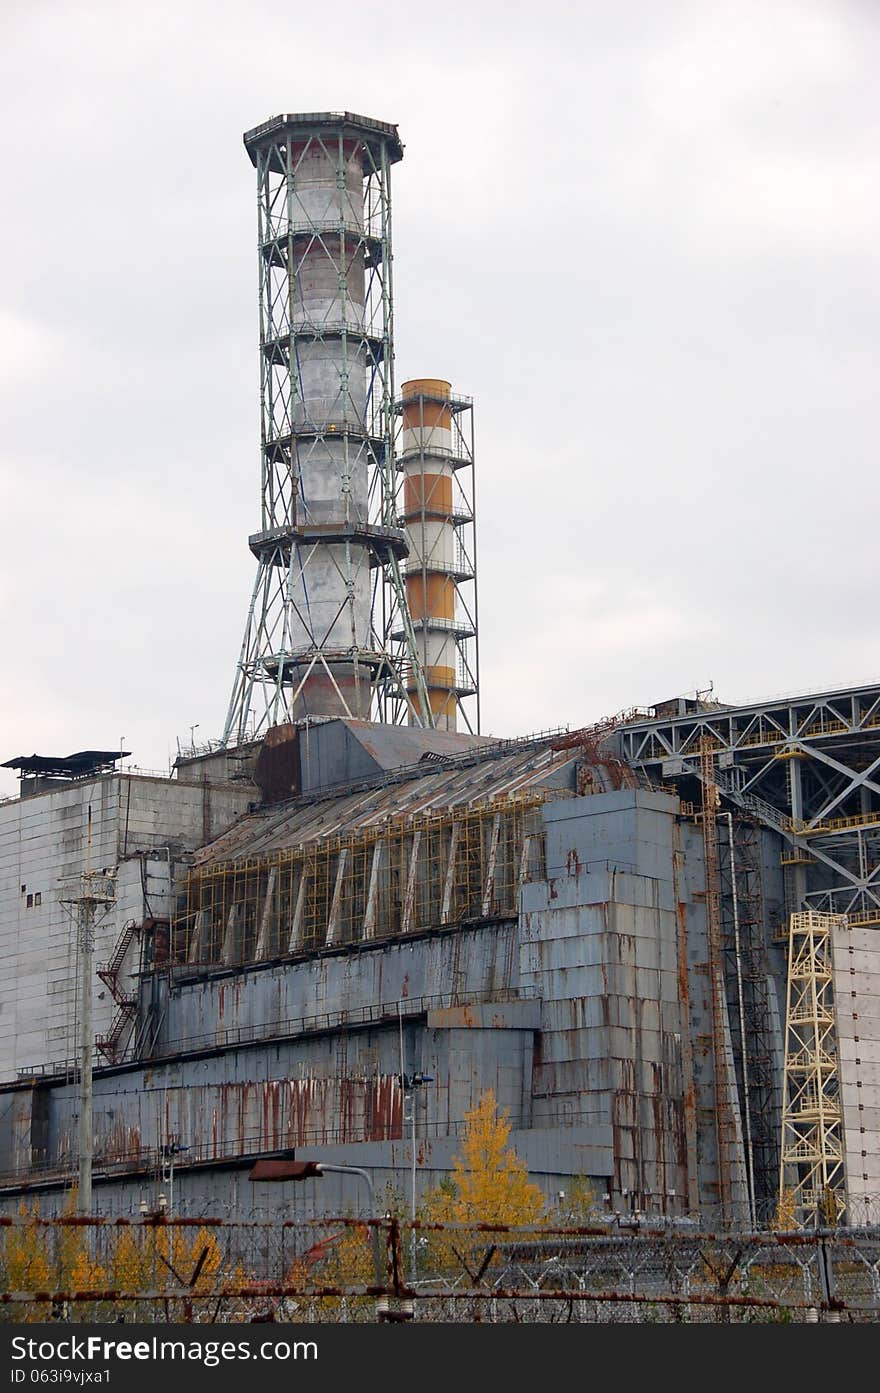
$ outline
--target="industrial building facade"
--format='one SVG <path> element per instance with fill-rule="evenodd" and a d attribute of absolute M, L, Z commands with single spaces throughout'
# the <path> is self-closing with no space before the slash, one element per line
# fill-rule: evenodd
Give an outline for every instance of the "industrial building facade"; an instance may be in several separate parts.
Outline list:
<path fill-rule="evenodd" d="M 176 1149 L 175 1212 L 249 1212 L 292 1202 L 286 1187 L 249 1184 L 252 1158 L 278 1150 L 370 1167 L 378 1185 L 407 1194 L 414 1158 L 419 1191 L 450 1170 L 466 1113 L 489 1087 L 512 1121 L 514 1144 L 549 1197 L 587 1177 L 609 1212 L 683 1216 L 736 1226 L 768 1222 L 777 1203 L 786 1043 L 787 915 L 795 872 L 813 895 L 813 866 L 793 862 L 785 835 L 715 792 L 721 961 L 713 981 L 705 813 L 699 762 L 677 766 L 675 789 L 619 755 L 648 725 L 629 718 L 613 728 L 506 742 L 329 717 L 306 727 L 283 726 L 246 762 L 258 784 L 228 780 L 229 753 L 192 761 L 166 782 L 109 773 L 4 804 L 8 846 L 21 847 L 21 829 L 41 827 L 47 867 L 67 836 L 71 875 L 77 863 L 68 828 L 109 806 L 116 843 L 100 843 L 107 862 L 119 853 L 119 808 L 151 808 L 149 819 L 130 815 L 118 865 L 120 893 L 106 944 L 138 913 L 123 984 L 136 1000 L 128 1033 L 94 1075 L 95 1185 L 100 1212 L 130 1214 L 155 1197 L 163 1156 Z M 19 1009 L 18 1027 L 3 1034 L 2 1168 L 8 1204 L 30 1194 L 57 1208 L 75 1170 L 79 1093 L 70 1020 L 53 1022 L 10 990 L 1 1017 Z M 843 1146 L 853 1222 L 869 1220 L 877 1195 L 877 985 L 870 924 L 843 921 L 836 933 L 833 989 L 841 1014 L 838 1072 Z M 168 897 L 168 847 L 197 840 L 204 808 L 232 825 L 185 857 Z M 297 1188 L 297 1202 L 329 1211 L 360 1198 L 331 1178 Z M 71 933 L 41 949 L 72 991 Z M 148 904 L 121 891 L 141 870 L 155 890 Z M 20 901 L 19 864 L 8 856 L 2 895 Z M 18 904 L 18 950 L 37 947 Z M 732 720 L 739 712 L 715 706 L 691 717 Z M 869 725 L 857 738 L 872 747 L 880 729 Z"/>
<path fill-rule="evenodd" d="M 769 1224 L 787 1188 L 796 1196 L 799 1221 L 877 1222 L 880 1211 L 880 974 L 875 944 L 880 913 L 880 685 L 737 708 L 697 695 L 586 728 L 506 741 L 480 735 L 472 405 L 441 378 L 412 378 L 394 394 L 390 168 L 404 153 L 396 127 L 345 112 L 280 116 L 244 136 L 259 188 L 262 525 L 248 540 L 258 566 L 223 737 L 217 748 L 179 760 L 172 778 L 116 769 L 121 753 L 17 757 L 22 795 L 0 805 L 0 1206 L 60 1209 L 88 1146 L 91 1209 L 121 1216 L 154 1209 L 160 1190 L 176 1214 L 331 1213 L 363 1203 L 346 1176 L 272 1186 L 248 1180 L 254 1158 L 277 1152 L 369 1169 L 376 1189 L 414 1198 L 449 1174 L 467 1114 L 490 1088 L 512 1123 L 512 1142 L 549 1199 L 589 1180 L 601 1211 L 741 1229 Z"/>

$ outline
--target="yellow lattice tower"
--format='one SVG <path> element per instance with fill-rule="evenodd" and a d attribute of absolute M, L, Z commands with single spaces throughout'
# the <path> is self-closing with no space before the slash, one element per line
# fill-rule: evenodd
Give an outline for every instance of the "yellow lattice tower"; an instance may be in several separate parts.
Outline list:
<path fill-rule="evenodd" d="M 780 1198 L 789 1197 L 797 1227 L 825 1227 L 840 1224 L 847 1208 L 833 985 L 832 930 L 846 926 L 846 916 L 807 912 L 791 914 L 790 923 L 780 1178 Z"/>

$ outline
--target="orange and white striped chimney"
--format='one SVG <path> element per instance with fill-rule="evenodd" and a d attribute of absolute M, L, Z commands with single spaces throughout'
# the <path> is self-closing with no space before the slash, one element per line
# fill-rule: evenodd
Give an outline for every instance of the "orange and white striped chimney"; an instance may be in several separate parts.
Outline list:
<path fill-rule="evenodd" d="M 422 660 L 429 704 L 436 729 L 456 730 L 460 696 L 472 693 L 476 689 L 461 682 L 460 642 L 474 636 L 474 628 L 456 615 L 459 582 L 474 579 L 474 569 L 458 535 L 457 525 L 472 521 L 472 515 L 456 503 L 455 471 L 463 462 L 453 438 L 454 412 L 457 404 L 447 380 L 429 378 L 408 380 L 402 387 L 400 402 L 402 427 L 398 443 L 398 466 L 404 476 L 402 518 L 410 551 L 405 570 L 406 596 L 417 644 Z M 415 688 L 409 694 L 415 707 Z M 414 712 L 410 723 L 418 723 Z"/>

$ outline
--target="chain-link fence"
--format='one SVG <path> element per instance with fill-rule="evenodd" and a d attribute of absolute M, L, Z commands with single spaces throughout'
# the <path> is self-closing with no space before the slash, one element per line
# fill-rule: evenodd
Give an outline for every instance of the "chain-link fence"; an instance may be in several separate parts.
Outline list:
<path fill-rule="evenodd" d="M 26 1214 L 0 1221 L 0 1318 L 13 1321 L 132 1322 L 346 1322 L 392 1320 L 476 1322 L 872 1322 L 880 1318 L 880 1230 L 721 1235 L 671 1229 L 626 1233 L 613 1229 L 408 1224 L 392 1217 L 367 1222 L 346 1217 L 277 1223 L 151 1218 L 141 1221 L 43 1218 Z"/>

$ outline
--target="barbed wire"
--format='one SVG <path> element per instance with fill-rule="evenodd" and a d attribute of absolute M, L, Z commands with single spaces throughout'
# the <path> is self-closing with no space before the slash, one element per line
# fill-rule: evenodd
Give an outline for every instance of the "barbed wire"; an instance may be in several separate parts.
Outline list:
<path fill-rule="evenodd" d="M 608 1225 L 551 1227 L 408 1222 L 390 1216 L 366 1221 L 348 1216 L 278 1222 L 227 1220 L 220 1217 L 121 1219 L 46 1218 L 25 1214 L 0 1220 L 0 1320 L 232 1322 L 258 1320 L 323 1322 L 413 1319 L 417 1321 L 660 1322 L 843 1320 L 859 1324 L 880 1318 L 880 1230 L 752 1234 L 658 1231 L 624 1235 Z"/>

